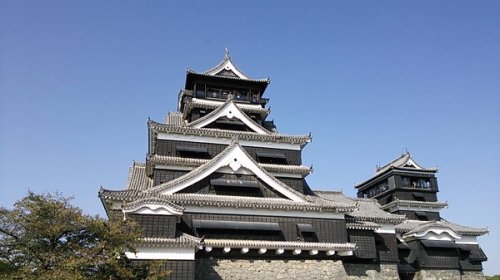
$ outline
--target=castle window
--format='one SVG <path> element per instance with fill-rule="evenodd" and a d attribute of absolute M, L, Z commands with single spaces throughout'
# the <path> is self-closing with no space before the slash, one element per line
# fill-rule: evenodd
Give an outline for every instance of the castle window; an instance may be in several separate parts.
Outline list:
<path fill-rule="evenodd" d="M 402 177 L 402 187 L 409 188 L 431 189 L 431 184 L 428 178 L 418 178 Z"/>
<path fill-rule="evenodd" d="M 318 242 L 318 238 L 317 237 L 316 232 L 311 224 L 297 224 L 298 234 L 299 232 L 299 237 L 302 241 L 309 242 Z"/>
<path fill-rule="evenodd" d="M 426 212 L 420 211 L 415 211 L 415 215 L 418 220 L 423 221 L 429 221 L 429 218 Z"/>
<path fill-rule="evenodd" d="M 224 99 L 228 99 L 228 96 L 232 94 L 233 94 L 232 90 L 228 89 L 221 89 L 221 98 Z"/>
<path fill-rule="evenodd" d="M 248 101 L 248 92 L 244 90 L 235 90 L 235 94 L 234 99 L 237 100 L 244 101 Z"/>
<path fill-rule="evenodd" d="M 389 186 L 387 181 L 384 181 L 373 187 L 370 189 L 365 193 L 365 197 L 366 197 L 370 198 L 375 196 L 388 190 L 389 190 Z"/>
<path fill-rule="evenodd" d="M 209 220 L 193 220 L 193 226 L 198 236 L 203 236 L 206 238 L 231 239 L 262 240 L 284 240 L 282 232 L 278 223 L 268 222 L 253 222 L 231 221 Z"/>
<path fill-rule="evenodd" d="M 195 97 L 198 98 L 205 98 L 205 84 L 196 84 L 195 87 L 196 88 L 195 93 Z"/>
<path fill-rule="evenodd" d="M 257 159 L 259 163 L 278 164 L 288 164 L 288 162 L 284 154 L 274 153 L 267 153 L 257 152 L 256 155 Z"/>
<path fill-rule="evenodd" d="M 209 98 L 220 99 L 221 97 L 220 89 L 216 88 L 207 88 L 207 98 Z"/>
<path fill-rule="evenodd" d="M 413 193 L 412 195 L 414 199 L 414 200 L 419 201 L 426 201 L 426 198 L 424 194 L 418 193 Z"/>
<path fill-rule="evenodd" d="M 221 195 L 245 196 L 250 197 L 263 197 L 262 191 L 261 191 L 259 183 L 255 181 L 246 180 L 242 180 L 226 179 L 220 178 L 218 179 L 211 179 L 210 184 L 216 194 Z"/>
<path fill-rule="evenodd" d="M 177 146 L 176 149 L 177 155 L 182 157 L 195 158 L 199 158 L 206 159 L 210 158 L 210 156 L 207 148 L 197 147 L 193 147 Z"/>

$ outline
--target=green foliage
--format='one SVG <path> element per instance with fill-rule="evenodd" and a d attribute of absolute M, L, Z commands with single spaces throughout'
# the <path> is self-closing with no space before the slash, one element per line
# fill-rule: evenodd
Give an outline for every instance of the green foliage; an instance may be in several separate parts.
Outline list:
<path fill-rule="evenodd" d="M 486 280 L 500 280 L 500 275 L 495 275 L 493 276 L 486 276 Z"/>
<path fill-rule="evenodd" d="M 0 206 L 0 279 L 76 279 L 107 279 L 111 280 L 132 279 L 164 279 L 168 272 L 161 268 L 161 263 L 152 263 L 147 266 L 132 265 L 122 252 L 129 251 L 134 252 L 132 245 L 141 236 L 138 228 L 132 222 L 114 221 L 107 221 L 95 216 L 86 215 L 78 208 L 71 205 L 69 198 L 63 197 L 59 194 L 35 194 L 30 192 L 26 197 L 15 203 L 12 211 Z"/>

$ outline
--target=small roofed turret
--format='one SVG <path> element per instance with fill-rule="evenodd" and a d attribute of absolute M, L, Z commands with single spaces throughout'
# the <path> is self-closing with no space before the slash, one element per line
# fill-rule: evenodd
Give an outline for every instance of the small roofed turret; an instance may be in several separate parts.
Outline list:
<path fill-rule="evenodd" d="M 265 118 L 269 115 L 270 110 L 265 107 L 269 100 L 261 97 L 270 82 L 269 78 L 263 79 L 252 79 L 237 67 L 236 67 L 232 60 L 227 49 L 223 59 L 220 63 L 208 70 L 203 72 L 198 72 L 187 69 L 185 88 L 180 91 L 178 99 L 178 110 L 183 113 L 183 117 L 187 122 L 191 122 L 206 115 L 219 106 L 228 100 L 232 100 L 240 106 L 243 111 L 251 118 L 260 125 L 269 125 L 265 122 Z"/>
<path fill-rule="evenodd" d="M 260 98 L 270 82 L 270 78 L 260 79 L 253 79 L 240 70 L 233 62 L 227 49 L 225 55 L 222 61 L 218 64 L 210 69 L 203 72 L 199 72 L 189 69 L 187 71 L 185 87 L 186 90 L 201 91 L 201 84 L 206 84 L 208 93 L 210 93 L 211 86 L 218 86 L 223 85 L 227 87 L 238 87 L 241 89 L 246 89 L 251 90 L 253 94 L 257 94 Z M 237 92 L 235 92 L 236 97 Z"/>
<path fill-rule="evenodd" d="M 358 191 L 358 197 L 363 198 L 374 198 L 382 205 L 383 209 L 395 214 L 406 215 L 409 219 L 424 220 L 440 220 L 439 211 L 448 205 L 444 202 L 438 202 L 437 197 L 438 187 L 435 175 L 438 169 L 432 168 L 426 168 L 416 162 L 411 156 L 409 152 L 405 152 L 401 156 L 390 162 L 376 169 L 375 175 L 371 178 L 355 187 Z"/>

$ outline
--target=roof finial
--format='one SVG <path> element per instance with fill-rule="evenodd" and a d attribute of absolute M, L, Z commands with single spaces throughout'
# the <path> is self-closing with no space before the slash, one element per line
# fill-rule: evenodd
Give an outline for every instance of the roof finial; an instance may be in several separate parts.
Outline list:
<path fill-rule="evenodd" d="M 225 54 L 224 58 L 226 59 L 230 58 L 230 53 L 228 48 L 226 46 L 225 50 Z"/>

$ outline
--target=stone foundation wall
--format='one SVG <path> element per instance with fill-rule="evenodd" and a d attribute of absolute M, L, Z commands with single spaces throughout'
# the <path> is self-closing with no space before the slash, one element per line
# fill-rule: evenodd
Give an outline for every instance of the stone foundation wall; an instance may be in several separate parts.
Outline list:
<path fill-rule="evenodd" d="M 451 279 L 466 280 L 483 280 L 486 278 L 481 271 L 466 271 L 462 273 L 458 270 L 419 270 L 415 275 L 414 280 L 447 280 Z"/>
<path fill-rule="evenodd" d="M 399 280 L 397 265 L 383 264 L 371 264 L 349 263 L 344 263 L 343 266 L 348 277 L 344 279 L 355 280 L 369 280 L 375 279 L 394 280 Z"/>
<path fill-rule="evenodd" d="M 196 279 L 207 279 L 211 280 L 220 279 L 256 279 L 263 280 L 270 279 L 274 280 L 279 279 L 341 279 L 358 280 L 365 279 L 369 280 L 382 279 L 394 280 L 399 279 L 396 265 L 356 264 L 344 264 L 338 260 L 252 260 L 230 259 L 212 259 L 196 259 Z"/>
<path fill-rule="evenodd" d="M 464 271 L 461 277 L 462 277 L 461 280 L 482 280 L 486 279 L 482 271 Z"/>

